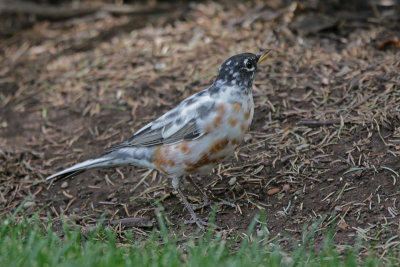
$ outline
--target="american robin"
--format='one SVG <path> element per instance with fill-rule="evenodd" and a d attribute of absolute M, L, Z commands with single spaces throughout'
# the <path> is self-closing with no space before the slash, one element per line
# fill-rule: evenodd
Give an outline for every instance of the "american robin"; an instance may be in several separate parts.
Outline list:
<path fill-rule="evenodd" d="M 90 159 L 47 177 L 46 181 L 57 177 L 66 178 L 94 168 L 130 165 L 155 169 L 172 178 L 172 186 L 178 193 L 191 216 L 191 221 L 196 223 L 203 230 L 207 223 L 197 217 L 193 209 L 179 188 L 179 179 L 185 175 L 208 172 L 221 161 L 233 154 L 234 150 L 241 142 L 251 124 L 254 112 L 254 105 L 252 93 L 252 86 L 258 63 L 262 62 L 270 54 L 271 50 L 266 50 L 258 54 L 245 53 L 232 56 L 221 65 L 216 79 L 210 87 L 191 96 L 157 119 L 147 124 L 127 140 L 108 149 L 105 155 L 94 159 Z"/>

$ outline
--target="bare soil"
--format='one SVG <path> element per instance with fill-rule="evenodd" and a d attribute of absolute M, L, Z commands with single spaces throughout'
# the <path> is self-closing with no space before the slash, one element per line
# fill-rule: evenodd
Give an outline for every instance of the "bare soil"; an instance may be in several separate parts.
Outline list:
<path fill-rule="evenodd" d="M 189 216 L 167 178 L 154 171 L 134 167 L 94 170 L 51 185 L 44 180 L 46 176 L 80 161 L 100 155 L 109 146 L 124 140 L 149 121 L 158 117 L 185 98 L 211 84 L 221 63 L 233 54 L 245 52 L 257 52 L 266 48 L 275 49 L 269 59 L 259 67 L 254 86 L 255 116 L 250 132 L 232 159 L 219 165 L 212 174 L 193 178 L 214 202 L 222 199 L 234 202 L 238 208 L 218 206 L 215 223 L 224 227 L 220 232 L 225 236 L 233 236 L 246 230 L 255 215 L 265 208 L 270 239 L 286 244 L 300 240 L 303 228 L 326 215 L 320 229 L 333 229 L 338 244 L 352 244 L 359 237 L 383 249 L 399 246 L 400 192 L 400 30 L 397 6 L 321 6 L 304 2 L 274 1 L 255 1 L 233 6 L 216 2 L 174 4 L 174 8 L 139 14 L 113 14 L 102 12 L 60 20 L 36 20 L 31 26 L 2 34 L 0 44 L 0 214 L 11 214 L 26 197 L 30 197 L 23 207 L 28 215 L 37 212 L 45 219 L 48 213 L 56 221 L 62 215 L 84 228 L 102 219 L 113 221 L 125 218 L 143 218 L 144 224 L 134 227 L 122 224 L 122 229 L 133 229 L 137 237 L 145 236 L 157 226 L 156 213 L 161 206 L 170 229 L 181 235 L 191 235 L 197 226 L 182 224 Z M 201 196 L 189 182 L 182 178 L 182 190 L 193 204 L 201 204 Z M 206 208 L 198 211 L 199 217 L 207 217 L 212 209 Z"/>

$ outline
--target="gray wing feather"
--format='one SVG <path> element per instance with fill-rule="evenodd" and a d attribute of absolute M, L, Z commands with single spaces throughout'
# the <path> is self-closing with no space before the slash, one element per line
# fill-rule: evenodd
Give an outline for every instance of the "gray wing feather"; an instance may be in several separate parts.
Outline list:
<path fill-rule="evenodd" d="M 186 140 L 192 140 L 198 138 L 204 134 L 201 130 L 196 122 L 197 118 L 206 116 L 214 106 L 216 104 L 212 99 L 207 99 L 208 97 L 204 90 L 197 94 L 197 104 L 195 100 L 196 94 L 180 103 L 177 107 L 171 110 L 156 120 L 148 124 L 139 130 L 125 142 L 118 144 L 108 149 L 107 152 L 115 151 L 120 148 L 139 146 L 149 147 L 164 144 L 171 144 Z M 203 101 L 199 101 L 202 97 L 203 97 Z M 204 101 L 204 97 L 208 100 Z"/>
<path fill-rule="evenodd" d="M 196 123 L 196 119 L 192 119 L 181 128 L 177 131 L 171 135 L 167 137 L 163 137 L 163 133 L 168 127 L 172 127 L 173 121 L 166 125 L 165 126 L 152 129 L 151 125 L 149 125 L 123 143 L 118 144 L 107 149 L 107 152 L 115 151 L 115 150 L 126 147 L 140 146 L 144 146 L 148 147 L 163 144 L 172 144 L 180 141 L 187 140 L 191 140 L 201 136 L 201 132 Z"/>

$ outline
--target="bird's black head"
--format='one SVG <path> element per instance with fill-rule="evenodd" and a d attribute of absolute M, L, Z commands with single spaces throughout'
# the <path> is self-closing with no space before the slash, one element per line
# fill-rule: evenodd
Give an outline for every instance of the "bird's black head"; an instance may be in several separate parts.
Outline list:
<path fill-rule="evenodd" d="M 256 71 L 257 71 L 257 64 L 264 60 L 269 54 L 272 50 L 266 50 L 258 54 L 246 53 L 240 54 L 233 56 L 225 61 L 221 66 L 215 83 L 219 83 L 233 86 L 237 86 L 246 89 L 244 90 L 251 89 Z"/>

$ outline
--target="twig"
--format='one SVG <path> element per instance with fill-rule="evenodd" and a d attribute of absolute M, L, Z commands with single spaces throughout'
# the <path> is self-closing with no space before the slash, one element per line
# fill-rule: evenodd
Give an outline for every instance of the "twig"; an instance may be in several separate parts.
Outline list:
<path fill-rule="evenodd" d="M 300 120 L 297 124 L 297 125 L 301 125 L 306 126 L 313 128 L 314 127 L 318 127 L 328 125 L 340 124 L 341 122 L 341 120 L 327 120 L 323 121 L 311 120 Z M 346 123 L 345 121 L 344 123 Z"/>
<path fill-rule="evenodd" d="M 141 217 L 137 218 L 126 218 L 110 221 L 105 221 L 101 224 L 106 227 L 118 225 L 121 225 L 125 227 L 137 227 L 146 228 L 153 227 L 154 225 L 152 221 L 149 218 L 145 217 Z M 81 232 L 84 233 L 88 233 L 94 230 L 99 226 L 97 225 L 89 225 L 81 228 Z"/>

